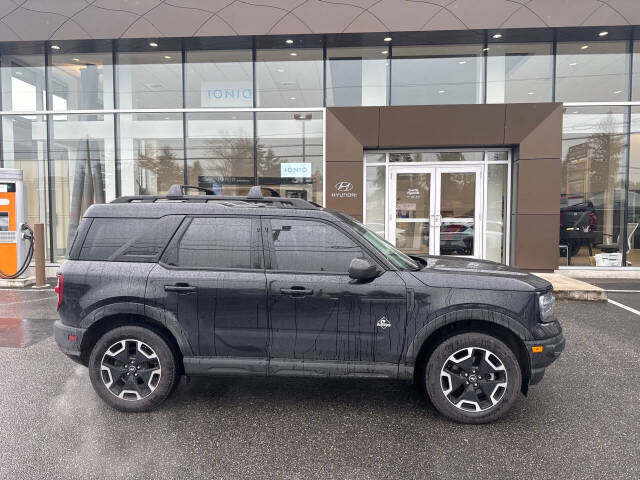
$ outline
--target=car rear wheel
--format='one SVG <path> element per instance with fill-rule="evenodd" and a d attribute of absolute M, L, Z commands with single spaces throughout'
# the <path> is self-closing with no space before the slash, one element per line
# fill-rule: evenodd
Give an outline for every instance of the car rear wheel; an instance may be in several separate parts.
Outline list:
<path fill-rule="evenodd" d="M 506 414 L 514 403 L 520 389 L 522 379 L 520 367 L 516 355 L 506 344 L 494 337 L 479 333 L 465 333 L 448 338 L 439 345 L 430 357 L 425 370 L 427 392 L 433 404 L 440 413 L 453 420 L 464 423 L 486 423 L 496 420 Z"/>
<path fill-rule="evenodd" d="M 135 326 L 123 326 L 108 332 L 101 337 L 92 349 L 89 361 L 89 372 L 92 385 L 100 397 L 111 406 L 121 411 L 140 412 L 154 409 L 170 395 L 179 379 L 175 356 L 166 341 L 158 334 L 146 328 Z"/>

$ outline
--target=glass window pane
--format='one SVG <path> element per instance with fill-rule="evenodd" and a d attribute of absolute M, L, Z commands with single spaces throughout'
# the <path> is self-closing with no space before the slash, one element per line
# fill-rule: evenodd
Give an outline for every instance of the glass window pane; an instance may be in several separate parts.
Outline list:
<path fill-rule="evenodd" d="M 471 151 L 459 151 L 455 152 L 393 152 L 389 154 L 389 162 L 450 162 L 465 161 L 484 162 L 484 152 L 482 151 L 475 152 Z"/>
<path fill-rule="evenodd" d="M 251 218 L 194 218 L 179 243 L 175 261 L 178 266 L 189 268 L 251 268 Z"/>
<path fill-rule="evenodd" d="M 556 101 L 574 102 L 589 101 L 625 101 L 628 97 L 628 58 L 626 42 L 558 42 L 557 47 L 556 70 Z"/>
<path fill-rule="evenodd" d="M 362 258 L 363 254 L 361 250 L 351 239 L 334 227 L 325 223 L 313 221 L 288 219 L 271 219 L 271 226 L 275 255 L 272 259 L 272 270 L 347 273 L 351 262 L 354 258 Z"/>
<path fill-rule="evenodd" d="M 72 240 L 84 212 L 91 204 L 108 202 L 115 198 L 115 168 L 113 115 L 53 115 L 53 135 L 51 141 L 52 170 L 50 174 L 54 179 L 53 205 L 52 206 L 54 231 L 54 252 L 56 260 L 65 258 L 69 244 Z"/>
<path fill-rule="evenodd" d="M 323 107 L 323 56 L 322 49 L 295 49 L 280 49 L 256 50 L 256 65 L 257 107 Z"/>
<path fill-rule="evenodd" d="M 253 107 L 253 78 L 252 55 L 251 50 L 221 50 L 217 51 L 186 51 L 186 58 L 187 62 L 185 72 L 187 86 L 186 97 L 186 106 L 191 108 L 198 107 Z"/>
<path fill-rule="evenodd" d="M 2 109 L 6 111 L 25 111 L 46 110 L 45 90 L 45 78 L 44 55 L 2 55 L 1 59 Z"/>
<path fill-rule="evenodd" d="M 617 245 L 624 220 L 625 165 L 625 116 L 623 107 L 572 107 L 567 109 L 563 121 L 563 145 L 560 226 L 560 244 L 565 246 L 570 259 L 565 256 L 565 247 L 561 248 L 560 265 L 586 266 L 591 265 L 621 264 L 621 255 L 613 255 L 621 252 Z"/>
<path fill-rule="evenodd" d="M 307 199 L 322 205 L 323 199 L 323 112 L 261 112 L 256 114 L 257 122 L 257 153 L 258 183 L 274 189 L 283 197 Z"/>
<path fill-rule="evenodd" d="M 505 253 L 505 233 L 507 217 L 507 198 L 508 166 L 505 164 L 488 164 L 487 197 L 486 244 L 486 259 L 502 263 L 506 262 Z"/>
<path fill-rule="evenodd" d="M 386 187 L 386 166 L 366 167 L 366 225 L 377 234 L 384 238 L 385 236 L 385 209 Z"/>
<path fill-rule="evenodd" d="M 393 47 L 392 64 L 391 105 L 459 104 L 482 103 L 483 67 L 483 58 L 482 45 L 440 45 L 431 46 Z"/>
<path fill-rule="evenodd" d="M 634 266 L 640 266 L 640 169 L 640 108 L 634 107 L 631 111 L 631 128 L 630 151 L 629 176 L 628 208 L 627 223 L 627 247 L 628 251 L 627 256 L 627 265 Z"/>
<path fill-rule="evenodd" d="M 141 108 L 182 108 L 182 76 L 181 53 L 176 51 L 161 51 L 154 52 L 118 53 L 118 107 L 122 109 Z"/>
<path fill-rule="evenodd" d="M 487 64 L 487 103 L 545 102 L 552 101 L 552 82 L 553 66 L 552 43 L 503 44 L 496 43 L 489 45 Z"/>
<path fill-rule="evenodd" d="M 365 155 L 365 163 L 369 164 L 380 163 L 385 163 L 386 161 L 386 154 L 384 153 L 372 152 L 366 152 Z"/>
<path fill-rule="evenodd" d="M 42 223 L 46 225 L 45 232 L 46 256 L 49 260 L 49 236 L 48 203 L 47 199 L 48 193 L 47 180 L 48 176 L 46 134 L 46 121 L 44 116 L 30 116 L 9 115 L 2 117 L 2 140 L 3 168 L 15 168 L 23 170 L 23 179 L 27 202 L 27 216 L 26 220 L 28 224 Z"/>
<path fill-rule="evenodd" d="M 327 73 L 326 84 L 327 106 L 374 106 L 387 104 L 387 87 L 389 63 L 388 58 L 388 47 L 381 46 L 366 48 L 339 48 L 327 49 L 327 62 L 326 67 Z"/>
<path fill-rule="evenodd" d="M 155 220 L 137 218 L 133 219 L 113 218 L 98 218 L 94 219 L 83 243 L 79 256 L 80 260 L 107 260 L 121 248 L 132 240 L 149 230 Z"/>
<path fill-rule="evenodd" d="M 82 110 L 109 109 L 113 108 L 113 78 L 112 53 L 70 53 L 51 55 L 51 65 L 49 69 L 49 81 L 51 86 L 52 100 L 52 106 L 54 110 Z"/>
<path fill-rule="evenodd" d="M 161 195 L 166 193 L 172 184 L 184 184 L 183 143 L 183 127 L 181 114 L 167 113 L 151 114 L 122 114 L 118 115 L 120 136 L 120 178 L 122 195 Z"/>
<path fill-rule="evenodd" d="M 246 195 L 250 187 L 256 184 L 254 173 L 254 159 L 253 114 L 249 112 L 234 112 L 232 113 L 193 113 L 187 115 L 187 124 L 188 136 L 187 140 L 188 152 L 187 162 L 189 183 L 192 185 L 211 189 L 222 195 Z"/>

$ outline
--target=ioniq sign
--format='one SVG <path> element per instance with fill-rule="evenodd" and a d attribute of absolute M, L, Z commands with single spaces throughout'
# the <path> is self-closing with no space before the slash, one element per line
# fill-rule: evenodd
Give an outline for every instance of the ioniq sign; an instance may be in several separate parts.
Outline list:
<path fill-rule="evenodd" d="M 334 185 L 335 191 L 330 194 L 334 198 L 357 198 L 357 193 L 351 191 L 354 189 L 354 185 L 350 182 L 346 181 L 340 181 Z"/>

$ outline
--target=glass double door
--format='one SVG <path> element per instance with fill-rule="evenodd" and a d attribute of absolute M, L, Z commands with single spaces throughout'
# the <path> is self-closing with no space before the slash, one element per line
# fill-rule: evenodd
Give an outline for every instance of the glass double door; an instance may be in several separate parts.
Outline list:
<path fill-rule="evenodd" d="M 482 166 L 463 166 L 457 167 L 438 166 L 430 167 L 394 166 L 389 169 L 390 179 L 389 226 L 388 233 L 390 241 L 406 253 L 414 255 L 452 255 L 482 257 L 482 176 Z"/>

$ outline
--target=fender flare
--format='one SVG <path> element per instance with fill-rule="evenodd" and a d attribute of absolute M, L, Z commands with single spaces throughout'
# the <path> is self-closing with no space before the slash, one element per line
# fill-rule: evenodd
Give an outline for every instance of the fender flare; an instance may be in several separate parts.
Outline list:
<path fill-rule="evenodd" d="M 429 339 L 433 333 L 442 327 L 462 321 L 466 321 L 470 320 L 496 324 L 505 328 L 515 335 L 523 342 L 532 339 L 531 334 L 524 325 L 510 315 L 502 312 L 481 307 L 471 307 L 448 311 L 437 316 L 426 323 L 414 336 L 410 342 L 406 352 L 405 361 L 407 365 L 415 365 L 417 358 L 422 347 Z"/>
<path fill-rule="evenodd" d="M 183 356 L 193 356 L 193 350 L 186 334 L 175 317 L 168 312 L 160 309 L 147 306 L 139 300 L 135 301 L 128 300 L 125 302 L 117 302 L 106 305 L 100 306 L 89 313 L 83 318 L 80 324 L 81 328 L 87 329 L 106 318 L 118 315 L 133 315 L 145 318 L 151 325 L 156 324 L 167 329 L 175 340 Z"/>

